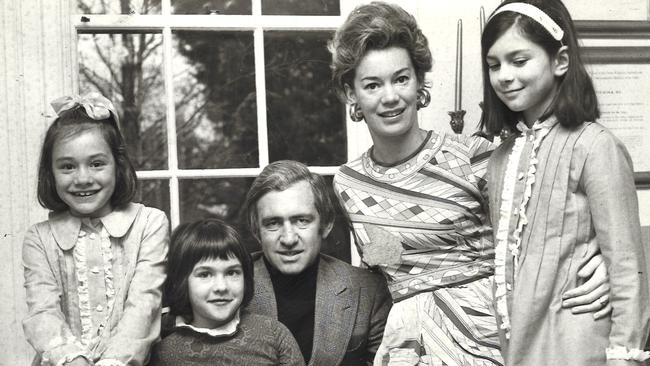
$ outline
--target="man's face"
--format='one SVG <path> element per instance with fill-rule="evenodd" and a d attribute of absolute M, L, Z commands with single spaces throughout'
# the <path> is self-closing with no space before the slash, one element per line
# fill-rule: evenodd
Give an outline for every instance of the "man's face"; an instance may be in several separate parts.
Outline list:
<path fill-rule="evenodd" d="M 330 233 L 331 225 L 320 231 L 321 221 L 315 205 L 313 192 L 308 182 L 302 181 L 295 183 L 283 191 L 272 191 L 262 196 L 258 201 L 256 206 L 260 240 L 265 257 L 277 270 L 284 274 L 296 274 L 300 273 L 313 263 L 319 254 L 322 241 Z"/>

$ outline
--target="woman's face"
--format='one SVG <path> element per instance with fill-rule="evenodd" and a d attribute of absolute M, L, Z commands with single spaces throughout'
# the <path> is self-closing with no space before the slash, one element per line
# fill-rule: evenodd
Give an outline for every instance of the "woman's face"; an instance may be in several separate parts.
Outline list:
<path fill-rule="evenodd" d="M 368 51 L 361 60 L 356 70 L 352 86 L 346 85 L 346 93 L 350 103 L 357 103 L 363 113 L 364 117 L 374 141 L 388 138 L 401 137 L 410 133 L 416 133 L 419 129 L 417 121 L 417 92 L 419 85 L 411 59 L 406 49 L 398 47 L 391 47 L 385 49 Z"/>
<path fill-rule="evenodd" d="M 224 325 L 233 319 L 243 300 L 244 294 L 244 277 L 242 265 L 238 259 L 233 256 L 226 260 L 220 259 L 205 259 L 197 263 L 190 274 L 188 280 L 189 299 L 193 314 L 192 325 L 203 328 L 213 329 Z"/>

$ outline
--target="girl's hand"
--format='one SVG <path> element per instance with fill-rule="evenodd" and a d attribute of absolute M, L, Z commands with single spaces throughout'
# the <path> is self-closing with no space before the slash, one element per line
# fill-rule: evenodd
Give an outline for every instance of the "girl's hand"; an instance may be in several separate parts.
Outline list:
<path fill-rule="evenodd" d="M 589 278 L 585 283 L 564 293 L 562 306 L 565 308 L 571 308 L 572 313 L 577 314 L 589 312 L 594 312 L 594 319 L 599 319 L 608 315 L 613 310 L 609 301 L 609 295 L 610 287 L 607 269 L 601 254 L 597 254 L 588 261 L 577 273 L 579 278 Z"/>

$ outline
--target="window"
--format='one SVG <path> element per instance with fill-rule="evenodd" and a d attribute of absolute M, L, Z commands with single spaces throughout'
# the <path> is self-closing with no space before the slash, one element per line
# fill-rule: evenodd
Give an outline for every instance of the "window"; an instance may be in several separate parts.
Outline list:
<path fill-rule="evenodd" d="M 120 115 L 123 131 L 140 180 L 139 201 L 166 210 L 174 228 L 180 223 L 215 216 L 235 224 L 240 205 L 255 176 L 270 162 L 282 159 L 294 159 L 308 164 L 313 171 L 330 177 L 348 158 L 345 109 L 331 89 L 329 64 L 330 56 L 326 44 L 341 21 L 339 0 L 78 0 L 79 15 L 73 18 L 77 33 L 78 89 L 80 93 L 99 91 L 114 102 Z M 326 252 L 349 260 L 348 234 L 339 232 Z"/>

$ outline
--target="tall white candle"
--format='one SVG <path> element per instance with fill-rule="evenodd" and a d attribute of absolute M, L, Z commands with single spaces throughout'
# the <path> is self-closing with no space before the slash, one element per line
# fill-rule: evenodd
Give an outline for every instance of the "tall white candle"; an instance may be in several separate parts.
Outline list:
<path fill-rule="evenodd" d="M 455 100 L 454 107 L 456 111 L 463 109 L 461 105 L 462 93 L 462 19 L 459 19 L 457 25 L 457 47 L 456 58 L 455 81 Z"/>

